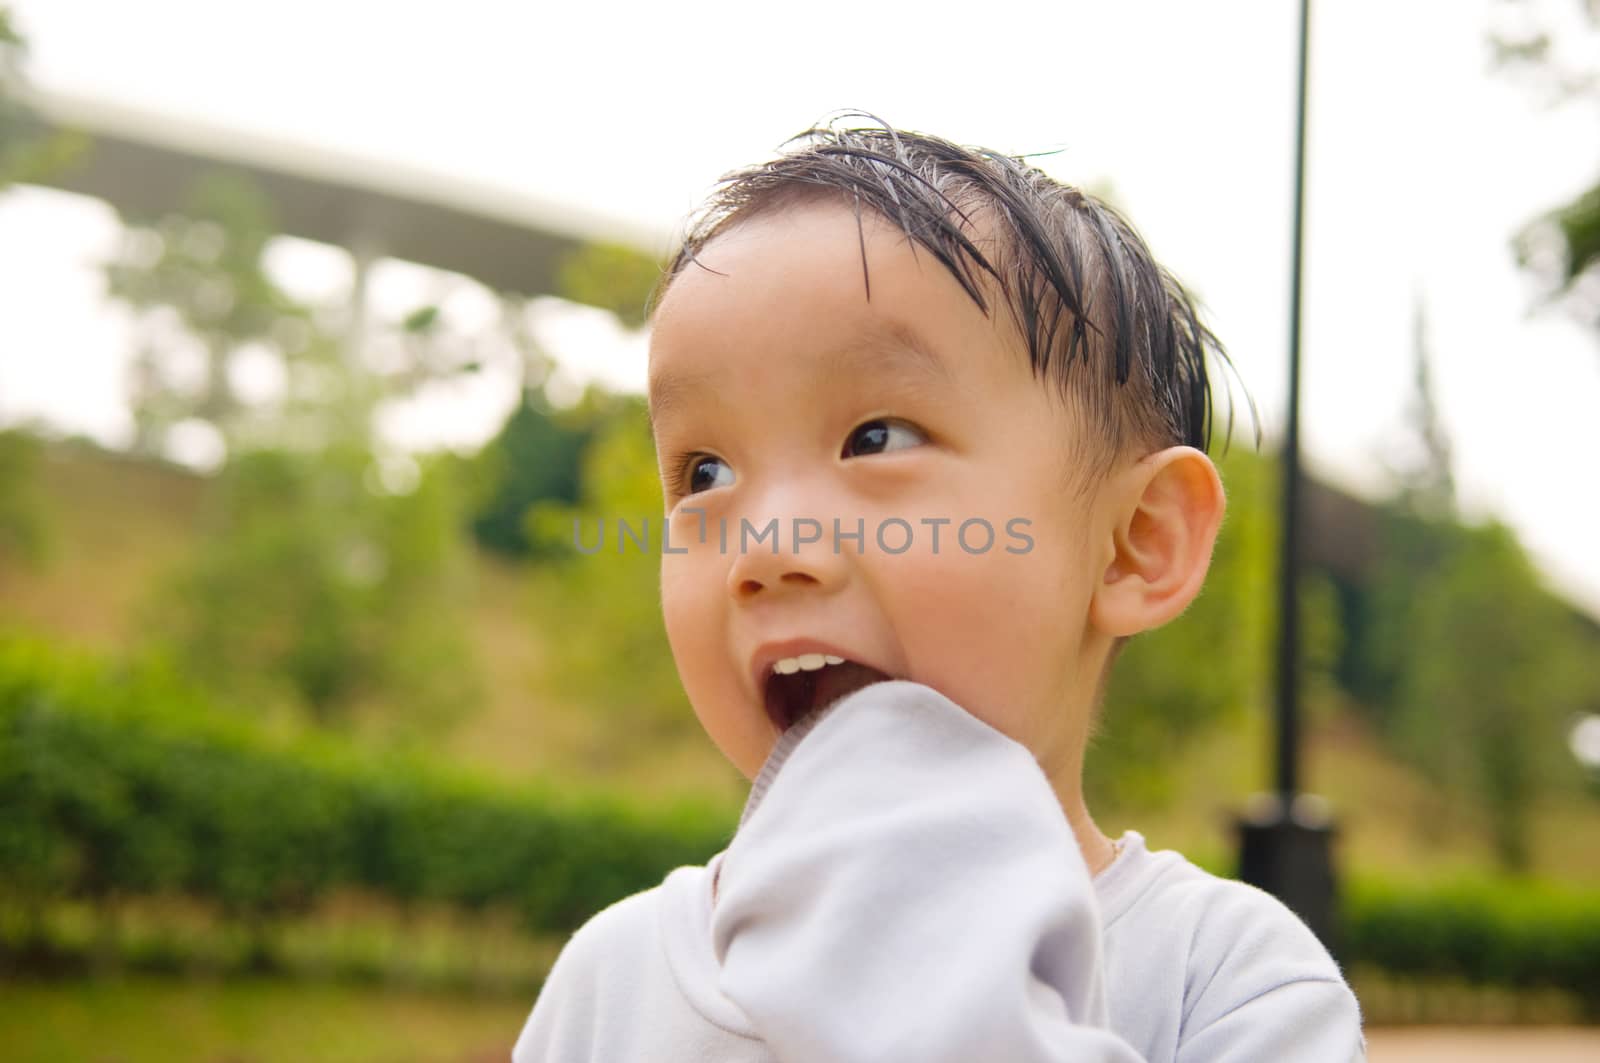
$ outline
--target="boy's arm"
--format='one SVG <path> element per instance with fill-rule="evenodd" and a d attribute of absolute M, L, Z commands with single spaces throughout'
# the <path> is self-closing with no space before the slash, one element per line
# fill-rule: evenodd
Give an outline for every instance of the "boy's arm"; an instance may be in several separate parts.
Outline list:
<path fill-rule="evenodd" d="M 1028 751 L 928 687 L 901 681 L 874 684 L 786 732 L 756 782 L 746 815 L 721 864 L 712 916 L 713 944 L 721 967 L 720 990 L 741 1007 L 777 1057 L 788 1060 L 882 1060 L 1134 1061 L 1141 1057 L 1106 1027 L 1100 922 L 1088 869 L 1047 779 Z"/>

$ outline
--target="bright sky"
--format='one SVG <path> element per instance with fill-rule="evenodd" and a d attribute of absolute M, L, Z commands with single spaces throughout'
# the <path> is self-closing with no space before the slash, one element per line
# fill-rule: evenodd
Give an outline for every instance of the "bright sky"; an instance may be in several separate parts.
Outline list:
<path fill-rule="evenodd" d="M 541 5 L 459 0 L 447 4 L 310 0 L 220 4 L 198 0 L 11 0 L 31 49 L 35 85 L 434 171 L 671 230 L 720 172 L 767 156 L 786 137 L 838 107 L 863 107 L 901 125 L 1014 152 L 1062 150 L 1040 164 L 1069 181 L 1108 185 L 1162 260 L 1199 293 L 1276 435 L 1284 403 L 1296 6 L 1286 0 L 989 3 L 961 11 L 925 3 Z M 1415 298 L 1426 304 L 1439 402 L 1455 446 L 1458 482 L 1469 514 L 1496 514 L 1514 524 L 1558 589 L 1600 615 L 1600 525 L 1589 429 L 1600 402 L 1600 343 L 1558 314 L 1529 315 L 1530 289 L 1511 258 L 1510 235 L 1541 210 L 1571 198 L 1600 174 L 1600 144 L 1591 110 L 1542 108 L 1526 89 L 1488 71 L 1488 0 L 1341 0 L 1314 11 L 1303 434 L 1313 471 L 1359 491 L 1382 491 L 1405 456 Z M 121 390 L 126 339 L 120 319 L 105 308 L 93 264 L 113 231 L 108 214 L 64 197 L 22 190 L 0 201 L 0 421 L 36 414 L 112 441 L 126 436 Z M 501 392 L 447 395 L 406 415 L 412 439 L 475 441 L 492 431 L 510 396 Z M 592 327 L 571 329 L 562 354 L 575 371 L 638 386 L 643 354 Z M 294 267 L 315 274 L 314 254 Z"/>

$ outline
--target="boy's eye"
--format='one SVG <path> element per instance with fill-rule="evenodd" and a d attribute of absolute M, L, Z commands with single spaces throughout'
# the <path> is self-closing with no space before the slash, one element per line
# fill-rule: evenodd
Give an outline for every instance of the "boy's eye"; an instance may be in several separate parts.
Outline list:
<path fill-rule="evenodd" d="M 927 442 L 927 436 L 909 423 L 893 420 L 879 419 L 863 423 L 852 431 L 845 445 L 842 456 L 851 457 L 866 454 L 872 454 L 914 446 Z"/>
<path fill-rule="evenodd" d="M 698 455 L 691 458 L 686 466 L 683 480 L 690 495 L 721 486 L 726 486 L 734 481 L 732 470 L 720 459 L 707 455 Z"/>

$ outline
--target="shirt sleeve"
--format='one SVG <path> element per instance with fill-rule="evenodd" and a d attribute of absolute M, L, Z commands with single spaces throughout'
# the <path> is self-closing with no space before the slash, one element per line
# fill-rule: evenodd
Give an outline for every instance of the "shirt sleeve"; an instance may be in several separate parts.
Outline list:
<path fill-rule="evenodd" d="M 1333 957 L 1305 923 L 1277 897 L 1244 883 L 1219 880 L 1199 872 L 1187 889 L 1168 890 L 1168 904 L 1191 913 L 1199 909 L 1198 919 L 1178 921 L 1189 944 L 1181 1036 L 1174 1063 L 1260 1063 L 1288 1059 L 1313 1063 L 1347 1063 L 1365 1058 L 1360 1006 Z M 1151 933 L 1173 933 L 1172 926 L 1158 924 Z M 1136 1008 L 1144 1001 L 1129 1001 Z"/>
<path fill-rule="evenodd" d="M 562 949 L 546 979 L 533 1008 L 512 1050 L 512 1063 L 576 1063 L 603 1058 L 596 1055 L 597 1044 L 596 1031 L 602 1029 L 599 1013 L 603 1002 L 616 994 L 604 992 L 597 967 L 605 948 L 602 938 L 612 909 L 583 925 Z M 632 969 L 624 968 L 617 972 L 622 979 L 629 979 Z M 635 988 L 624 982 L 623 991 Z"/>
<path fill-rule="evenodd" d="M 719 869 L 711 926 L 722 992 L 741 1007 L 778 1059 L 788 1061 L 884 1060 L 1133 1061 L 1139 1054 L 1107 1028 L 1099 917 L 1088 868 L 1048 781 L 1029 751 L 927 686 L 893 680 L 859 690 L 786 732 L 756 781 L 745 815 Z"/>
<path fill-rule="evenodd" d="M 1340 1063 L 1366 1058 L 1359 1004 L 1331 955 L 1300 918 L 1274 897 L 1238 883 L 1218 883 L 1232 888 L 1211 891 L 1204 920 L 1190 931 L 1190 982 L 1197 987 L 1193 1000 L 1186 1001 L 1182 1036 L 1175 1063 L 1257 1063 L 1285 1059 Z"/>
<path fill-rule="evenodd" d="M 1342 980 L 1298 979 L 1275 987 L 1234 1008 L 1186 1037 L 1177 1057 L 1178 1063 L 1256 1063 L 1260 1061 L 1291 1059 L 1337 1063 L 1361 1063 L 1367 1058 L 1358 1004 L 1351 990 Z"/>
<path fill-rule="evenodd" d="M 564 944 L 512 1049 L 512 1063 L 605 1063 L 620 1059 L 695 1057 L 641 1053 L 636 1042 L 660 1033 L 639 1028 L 639 1014 L 660 1014 L 651 1007 L 664 982 L 650 960 L 658 951 L 659 931 L 654 909 L 655 889 L 622 899 L 592 917 Z"/>

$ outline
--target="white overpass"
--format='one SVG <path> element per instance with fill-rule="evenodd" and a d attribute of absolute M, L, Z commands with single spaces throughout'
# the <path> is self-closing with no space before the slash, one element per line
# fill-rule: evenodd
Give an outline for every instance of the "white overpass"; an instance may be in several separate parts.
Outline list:
<path fill-rule="evenodd" d="M 49 186 L 102 199 L 131 217 L 182 211 L 195 180 L 204 173 L 221 170 L 248 176 L 269 200 L 278 229 L 284 233 L 350 249 L 360 275 L 375 257 L 393 257 L 468 275 L 496 291 L 527 296 L 553 293 L 561 261 L 581 244 L 600 241 L 624 244 L 658 257 L 667 250 L 669 233 L 650 231 L 589 212 L 443 176 L 328 150 L 170 118 L 101 100 L 32 91 L 24 100 L 44 129 L 77 130 L 91 137 L 91 149 L 71 164 L 43 178 Z"/>

